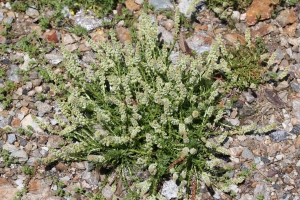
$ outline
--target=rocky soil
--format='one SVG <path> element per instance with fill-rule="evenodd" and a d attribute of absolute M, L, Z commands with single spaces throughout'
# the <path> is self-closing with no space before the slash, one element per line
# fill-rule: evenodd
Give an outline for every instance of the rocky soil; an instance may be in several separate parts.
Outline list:
<path fill-rule="evenodd" d="M 43 68 L 48 65 L 58 66 L 63 60 L 59 45 L 63 44 L 69 51 L 81 53 L 82 64 L 93 62 L 93 53 L 90 47 L 83 37 L 77 36 L 69 31 L 68 23 L 63 23 L 59 26 L 52 25 L 49 29 L 43 30 L 38 22 L 41 16 L 49 17 L 55 12 L 51 9 L 37 10 L 33 7 L 28 8 L 25 12 L 13 12 L 9 3 L 2 3 L 0 9 L 0 32 L 7 30 L 5 24 L 11 25 L 9 32 L 13 37 L 2 34 L 0 38 L 0 69 L 5 69 L 5 76 L 0 79 L 0 87 L 4 87 L 8 80 L 13 81 L 17 86 L 12 94 L 12 104 L 7 108 L 0 102 L 0 127 L 3 131 L 0 140 L 0 150 L 8 150 L 9 156 L 18 162 L 7 165 L 7 156 L 1 154 L 0 161 L 0 195 L 3 200 L 13 199 L 22 188 L 27 188 L 27 192 L 20 198 L 25 200 L 42 199 L 89 199 L 85 192 L 93 194 L 100 191 L 106 199 L 121 199 L 126 193 L 121 181 L 116 179 L 114 174 L 109 177 L 107 184 L 102 184 L 106 177 L 106 173 L 87 162 L 79 162 L 67 163 L 59 162 L 49 166 L 38 165 L 36 159 L 47 157 L 50 147 L 57 149 L 68 142 L 63 138 L 43 131 L 32 119 L 33 115 L 59 129 L 53 115 L 60 112 L 53 98 L 55 94 L 43 78 L 38 72 L 37 67 Z M 263 196 L 265 200 L 274 199 L 295 200 L 300 198 L 300 86 L 300 4 L 292 7 L 281 7 L 277 4 L 275 16 L 271 14 L 274 9 L 270 0 L 259 0 L 252 3 L 245 14 L 234 10 L 232 17 L 235 23 L 235 27 L 230 27 L 223 23 L 213 13 L 202 6 L 197 15 L 197 19 L 191 32 L 183 32 L 186 37 L 182 36 L 178 43 L 182 51 L 188 52 L 192 49 L 199 53 L 209 50 L 212 41 L 219 32 L 228 44 L 234 43 L 238 39 L 245 42 L 244 36 L 245 28 L 249 26 L 253 40 L 258 37 L 262 38 L 270 53 L 277 51 L 276 64 L 271 67 L 274 72 L 280 72 L 289 66 L 291 70 L 287 78 L 277 83 L 271 82 L 254 89 L 246 91 L 232 91 L 238 94 L 239 98 L 227 112 L 226 120 L 236 127 L 256 123 L 262 126 L 266 126 L 276 122 L 277 126 L 274 130 L 266 134 L 258 135 L 245 135 L 229 137 L 224 146 L 230 150 L 231 154 L 230 164 L 234 170 L 229 176 L 244 170 L 250 170 L 251 174 L 243 183 L 234 188 L 235 194 L 231 196 L 220 191 L 209 191 L 204 184 L 197 195 L 202 199 L 229 199 L 256 200 Z M 92 13 L 79 12 L 74 15 L 66 8 L 65 20 L 74 25 L 78 24 L 84 27 L 89 31 L 89 35 L 94 41 L 107 40 L 105 33 L 106 29 L 102 27 L 103 20 L 93 17 Z M 172 34 L 174 21 L 161 14 L 151 12 L 158 22 L 162 40 L 170 43 L 175 38 Z M 173 10 L 178 7 L 182 13 L 186 13 L 189 1 L 181 0 L 179 4 L 174 5 L 168 0 L 149 0 L 155 10 L 166 9 Z M 28 42 L 39 48 L 38 53 L 31 57 L 25 48 L 11 48 L 20 46 L 20 41 L 24 38 L 33 36 L 33 31 L 36 31 L 36 37 Z M 127 0 L 124 6 L 137 18 L 141 10 L 142 0 Z M 120 41 L 124 42 L 131 39 L 128 29 L 123 26 L 124 21 L 120 20 L 116 26 L 117 34 Z M 17 130 L 21 127 L 26 129 L 28 125 L 32 127 L 31 135 L 22 133 Z M 25 172 L 24 166 L 32 166 L 36 170 L 31 174 Z M 31 67 L 30 60 L 45 61 Z M 168 191 L 167 199 L 173 198 L 172 191 Z M 116 9 L 113 16 L 104 20 L 109 20 L 119 13 Z M 77 186 L 85 191 L 75 192 Z M 57 68 L 55 74 L 61 74 L 61 69 Z M 16 73 L 20 69 L 27 73 Z M 41 95 L 49 97 L 41 100 Z M 253 163 L 257 166 L 252 169 Z"/>

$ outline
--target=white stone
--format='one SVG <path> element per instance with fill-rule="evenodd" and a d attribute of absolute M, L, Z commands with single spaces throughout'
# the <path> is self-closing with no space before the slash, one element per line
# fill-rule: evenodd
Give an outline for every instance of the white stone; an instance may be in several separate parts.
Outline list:
<path fill-rule="evenodd" d="M 28 129 L 27 127 L 28 125 L 33 126 L 31 127 L 35 130 L 33 131 L 39 132 L 43 132 L 43 131 L 40 127 L 33 119 L 31 114 L 30 114 L 26 116 L 21 122 L 22 129 L 23 128 L 27 130 Z M 40 120 L 42 120 L 42 118 L 36 117 Z"/>
<path fill-rule="evenodd" d="M 177 186 L 175 181 L 173 180 L 168 181 L 164 182 L 162 189 L 162 195 L 168 199 L 169 200 L 173 198 L 177 198 L 178 188 L 178 186 Z"/>
<path fill-rule="evenodd" d="M 277 155 L 276 158 L 278 160 L 283 160 L 281 159 L 285 156 L 281 154 L 279 155 Z"/>
<path fill-rule="evenodd" d="M 300 160 L 298 160 L 298 162 L 296 164 L 297 167 L 300 167 Z"/>
<path fill-rule="evenodd" d="M 243 21 L 246 19 L 246 13 L 244 13 L 240 15 L 240 20 Z"/>

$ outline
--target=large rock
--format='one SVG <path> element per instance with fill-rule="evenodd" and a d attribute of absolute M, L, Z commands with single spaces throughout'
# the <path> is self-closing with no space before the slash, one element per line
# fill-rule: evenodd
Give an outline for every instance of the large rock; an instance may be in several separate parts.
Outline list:
<path fill-rule="evenodd" d="M 6 200 L 11 200 L 15 198 L 13 197 L 15 197 L 18 190 L 17 189 L 13 187 L 13 185 L 8 182 L 5 178 L 0 177 L 0 189 L 1 199 Z"/>

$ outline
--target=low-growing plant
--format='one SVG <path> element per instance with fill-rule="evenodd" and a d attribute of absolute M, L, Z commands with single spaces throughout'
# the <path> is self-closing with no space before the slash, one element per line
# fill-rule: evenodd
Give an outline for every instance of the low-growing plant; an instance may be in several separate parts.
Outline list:
<path fill-rule="evenodd" d="M 8 167 L 12 164 L 16 163 L 17 161 L 14 157 L 10 156 L 10 154 L 8 150 L 3 149 L 0 153 L 0 158 L 1 156 L 4 162 L 4 164 L 7 168 Z"/>
<path fill-rule="evenodd" d="M 88 33 L 87 29 L 79 25 L 77 25 L 75 26 L 69 30 L 71 32 L 77 35 L 78 36 L 87 35 Z"/>
<path fill-rule="evenodd" d="M 24 166 L 23 165 L 22 170 L 24 173 L 24 174 L 29 175 L 33 175 L 35 171 L 35 168 L 30 166 Z"/>
<path fill-rule="evenodd" d="M 49 19 L 44 16 L 42 16 L 41 18 L 40 16 L 39 23 L 40 21 L 41 30 L 43 30 L 43 31 L 50 27 L 50 23 Z"/>
<path fill-rule="evenodd" d="M 176 61 L 171 61 L 169 57 L 175 44 L 169 50 L 165 44 L 161 45 L 157 40 L 157 24 L 152 22 L 152 18 L 143 13 L 140 19 L 137 34 L 138 41 L 134 44 L 129 42 L 123 46 L 116 38 L 114 30 L 110 32 L 111 41 L 97 44 L 87 37 L 86 38 L 95 52 L 97 62 L 83 69 L 77 63 L 78 58 L 62 47 L 62 52 L 65 58 L 64 65 L 70 80 L 64 80 L 58 79 L 51 69 L 47 68 L 48 74 L 54 84 L 52 88 L 58 95 L 57 102 L 61 111 L 68 120 L 67 125 L 65 120 L 56 116 L 58 123 L 65 128 L 61 131 L 54 130 L 49 126 L 34 118 L 39 125 L 50 132 L 74 139 L 76 142 L 63 147 L 59 150 L 52 150 L 54 155 L 41 160 L 44 164 L 59 160 L 73 161 L 86 160 L 92 162 L 101 167 L 112 168 L 118 168 L 129 195 L 137 199 L 141 198 L 144 194 L 149 193 L 148 199 L 154 199 L 159 196 L 159 184 L 164 178 L 176 180 L 179 184 L 178 199 L 197 191 L 201 184 L 196 184 L 202 180 L 208 187 L 213 186 L 230 193 L 231 185 L 243 182 L 248 173 L 244 172 L 230 179 L 225 172 L 231 170 L 222 158 L 230 155 L 229 150 L 222 145 L 227 136 L 249 132 L 255 129 L 256 124 L 238 129 L 231 128 L 226 131 L 222 127 L 222 121 L 225 107 L 223 102 L 227 91 L 238 84 L 242 76 L 236 72 L 236 68 L 229 68 L 228 53 L 220 36 L 216 38 L 208 55 L 203 59 L 200 54 L 193 57 L 181 54 Z M 135 179 L 133 177 L 141 170 L 148 171 L 148 177 Z M 175 35 L 179 30 L 179 15 L 176 11 L 175 18 Z M 273 129 L 275 125 L 271 125 L 254 131 L 260 133 Z M 67 88 L 64 82 L 72 83 Z M 129 186 L 128 181 L 132 181 L 133 186 Z M 222 79 L 216 77 L 222 75 Z"/>
<path fill-rule="evenodd" d="M 264 200 L 264 195 L 263 194 L 259 194 L 257 197 L 258 200 Z"/>

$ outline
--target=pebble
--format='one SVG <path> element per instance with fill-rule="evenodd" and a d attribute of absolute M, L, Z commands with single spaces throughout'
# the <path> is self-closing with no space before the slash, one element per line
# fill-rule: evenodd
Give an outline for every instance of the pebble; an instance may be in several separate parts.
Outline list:
<path fill-rule="evenodd" d="M 273 132 L 270 134 L 270 138 L 271 138 L 273 142 L 280 142 L 286 139 L 287 139 L 288 135 L 288 133 L 284 130 L 282 131 L 277 131 Z"/>
<path fill-rule="evenodd" d="M 245 147 L 243 150 L 243 151 L 241 155 L 244 159 L 253 159 L 254 157 L 253 153 L 247 148 Z"/>
<path fill-rule="evenodd" d="M 7 142 L 10 144 L 13 144 L 16 140 L 16 135 L 14 134 L 8 134 Z"/>
<path fill-rule="evenodd" d="M 170 181 L 165 181 L 162 187 L 162 196 L 163 196 L 169 200 L 173 198 L 177 198 L 178 188 L 178 186 L 177 186 L 175 181 L 173 180 L 168 180 Z"/>
<path fill-rule="evenodd" d="M 38 10 L 37 10 L 33 8 L 28 8 L 26 11 L 26 15 L 30 16 L 31 18 L 35 18 L 39 16 L 39 14 Z"/>
<path fill-rule="evenodd" d="M 162 10 L 169 10 L 169 9 L 173 10 L 174 8 L 173 4 L 169 1 L 171 0 L 149 0 L 149 4 L 153 6 L 155 11 Z"/>

